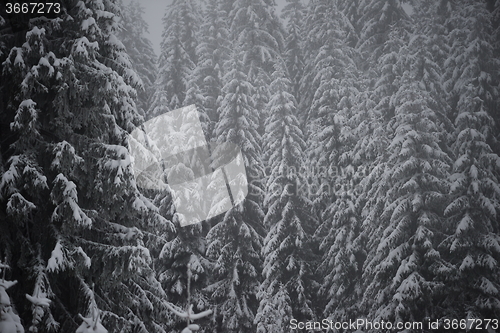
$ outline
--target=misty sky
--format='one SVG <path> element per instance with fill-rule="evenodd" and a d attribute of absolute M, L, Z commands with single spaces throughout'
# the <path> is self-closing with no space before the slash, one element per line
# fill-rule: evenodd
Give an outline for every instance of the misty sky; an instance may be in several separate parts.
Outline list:
<path fill-rule="evenodd" d="M 171 2 L 171 0 L 141 0 L 140 3 L 144 6 L 145 10 L 144 18 L 149 24 L 149 37 L 153 45 L 156 55 L 159 55 L 160 51 L 161 36 L 163 28 L 162 25 L 162 18 L 165 13 L 166 8 Z M 281 10 L 284 6 L 287 0 L 275 0 L 277 4 L 278 11 L 281 12 Z"/>

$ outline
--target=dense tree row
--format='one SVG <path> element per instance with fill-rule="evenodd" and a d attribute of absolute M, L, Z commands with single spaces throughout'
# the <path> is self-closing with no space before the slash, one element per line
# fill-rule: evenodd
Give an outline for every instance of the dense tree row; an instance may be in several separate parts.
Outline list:
<path fill-rule="evenodd" d="M 104 325 L 110 332 L 180 332 L 186 324 L 172 313 L 173 304 L 184 309 L 192 304 L 195 312 L 213 309 L 213 315 L 201 322 L 201 332 L 289 332 L 291 319 L 302 321 L 367 318 L 374 321 L 404 322 L 466 318 L 500 318 L 500 143 L 500 1 L 465 0 L 413 1 L 403 4 L 393 0 L 287 0 L 281 21 L 271 0 L 173 0 L 165 12 L 163 37 L 158 62 L 144 34 L 147 29 L 137 2 L 126 5 L 110 0 L 64 1 L 65 11 L 56 18 L 0 16 L 1 108 L 0 256 L 9 263 L 8 279 L 20 281 L 8 291 L 24 326 L 40 331 L 74 331 L 80 324 L 77 314 Z M 217 143 L 230 142 L 240 146 L 247 173 L 249 193 L 244 202 L 222 215 L 192 226 L 181 227 L 173 209 L 171 192 L 137 188 L 127 147 L 127 134 L 147 120 L 189 104 L 196 104 L 206 137 Z"/>

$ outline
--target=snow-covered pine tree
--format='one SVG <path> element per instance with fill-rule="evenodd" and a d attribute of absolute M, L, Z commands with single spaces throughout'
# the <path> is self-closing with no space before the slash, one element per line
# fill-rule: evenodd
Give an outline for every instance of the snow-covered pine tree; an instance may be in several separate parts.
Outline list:
<path fill-rule="evenodd" d="M 197 84 L 204 98 L 202 106 L 210 121 L 210 126 L 207 132 L 210 139 L 213 136 L 214 126 L 218 119 L 218 109 L 221 105 L 224 70 L 224 63 L 227 61 L 230 54 L 230 44 L 229 40 L 230 36 L 227 17 L 228 13 L 224 10 L 223 1 L 219 0 L 209 0 L 205 8 L 203 23 L 200 30 L 199 44 L 197 47 L 198 63 L 193 72 L 193 79 Z"/>
<path fill-rule="evenodd" d="M 248 194 L 245 200 L 226 213 L 220 222 L 213 226 L 207 236 L 207 257 L 215 261 L 212 284 L 205 289 L 211 294 L 217 331 L 232 332 L 255 332 L 254 319 L 258 304 L 256 297 L 259 284 L 261 264 L 262 227 L 263 213 L 261 208 L 263 167 L 260 160 L 261 152 L 261 139 L 258 133 L 258 111 L 255 107 L 254 88 L 248 81 L 242 58 L 242 50 L 236 46 L 227 64 L 227 73 L 224 78 L 223 99 L 219 112 L 220 116 L 215 131 L 217 143 L 222 144 L 226 142 L 233 143 L 240 147 L 243 156 L 242 161 L 247 169 Z M 242 181 L 239 177 L 236 181 Z"/>
<path fill-rule="evenodd" d="M 400 58 L 402 48 L 408 44 L 412 27 L 405 15 L 393 17 L 390 28 L 381 25 L 380 29 L 387 29 L 382 35 L 378 35 L 378 30 L 371 30 L 370 25 L 364 26 L 367 22 L 361 18 L 356 26 L 363 32 L 360 38 L 369 39 L 373 42 L 377 41 L 378 45 L 369 44 L 373 47 L 378 49 L 378 57 L 373 53 L 367 52 L 362 44 L 357 48 L 362 54 L 362 63 L 358 63 L 360 68 L 364 68 L 363 74 L 360 78 L 362 88 L 350 120 L 353 128 L 353 136 L 358 138 L 349 154 L 349 159 L 355 169 L 354 176 L 352 180 L 357 188 L 355 204 L 359 212 L 362 223 L 360 238 L 366 243 L 367 250 L 374 247 L 379 240 L 372 234 L 379 224 L 379 217 L 384 209 L 386 188 L 378 182 L 384 171 L 388 155 L 387 148 L 393 135 L 395 116 L 395 105 L 391 102 L 399 87 L 401 77 L 408 68 L 403 65 Z M 366 18 L 369 10 L 363 6 L 360 10 Z M 379 15 L 377 11 L 370 15 Z"/>
<path fill-rule="evenodd" d="M 449 318 L 460 315 L 464 318 L 497 318 L 500 314 L 500 284 L 498 264 L 500 257 L 500 226 L 498 222 L 500 211 L 500 190 L 499 186 L 500 158 L 491 148 L 488 142 L 491 135 L 492 118 L 485 110 L 484 103 L 478 95 L 478 86 L 469 81 L 462 89 L 457 108 L 459 112 L 456 119 L 456 140 L 452 147 L 456 157 L 453 167 L 453 174 L 449 177 L 452 184 L 450 192 L 452 200 L 445 210 L 445 214 L 450 217 L 448 228 L 449 235 L 441 245 L 446 258 L 453 268 L 452 273 L 443 278 L 448 290 L 445 304 L 445 313 Z"/>
<path fill-rule="evenodd" d="M 360 23 L 360 19 L 363 11 L 364 0 L 339 0 L 337 5 L 339 9 L 349 21 L 352 27 L 349 31 L 346 39 L 349 46 L 354 47 L 356 46 L 359 39 L 361 22 Z"/>
<path fill-rule="evenodd" d="M 131 85 L 137 84 L 138 78 L 131 65 L 122 44 L 116 37 L 119 8 L 113 0 L 80 1 L 76 6 L 68 6 L 58 18 L 35 18 L 26 23 L 26 29 L 17 36 L 20 42 L 9 46 L 10 52 L 3 63 L 2 86 L 6 98 L 2 115 L 10 126 L 1 132 L 1 141 L 8 137 L 14 143 L 2 153 L 3 173 L 0 182 L 0 201 L 4 218 L 0 219 L 2 235 L 6 234 L 9 240 L 1 243 L 1 250 L 13 264 L 13 277 L 20 281 L 20 288 L 13 297 L 22 310 L 21 316 L 25 322 L 32 322 L 32 330 L 73 332 L 79 324 L 74 319 L 79 312 L 88 319 L 97 306 L 104 326 L 117 330 L 143 332 L 164 332 L 162 315 L 167 312 L 162 288 L 155 279 L 149 250 L 145 246 L 151 234 L 146 232 L 151 227 L 168 228 L 170 223 L 156 213 L 156 208 L 137 191 L 126 146 L 127 132 L 142 121 L 134 103 L 135 92 Z M 48 307 L 46 298 L 53 301 Z"/>
<path fill-rule="evenodd" d="M 281 18 L 287 20 L 284 53 L 284 57 L 291 82 L 291 92 L 299 104 L 301 94 L 300 93 L 300 79 L 303 75 L 304 65 L 304 23 L 305 9 L 303 3 L 299 0 L 287 0 L 287 3 L 283 9 Z"/>
<path fill-rule="evenodd" d="M 365 236 L 362 232 L 362 225 L 358 206 L 356 204 L 357 194 L 352 182 L 345 178 L 345 184 L 340 186 L 335 199 L 322 213 L 323 222 L 316 232 L 315 236 L 319 241 L 319 247 L 323 255 L 317 269 L 317 275 L 322 277 L 319 292 L 324 317 L 340 321 L 347 321 L 360 315 L 359 303 L 362 298 L 362 268 L 366 257 Z"/>
<path fill-rule="evenodd" d="M 402 7 L 400 1 L 388 0 L 367 0 L 362 2 L 360 9 L 360 17 L 358 26 L 359 32 L 358 48 L 364 55 L 368 66 L 374 66 L 377 60 L 383 53 L 382 49 L 388 38 L 388 34 L 394 29 L 394 25 L 400 21 L 407 19 L 407 15 Z"/>
<path fill-rule="evenodd" d="M 183 226 L 179 215 L 175 213 L 175 204 L 181 202 L 189 204 L 194 215 L 203 210 L 204 196 L 198 195 L 203 189 L 203 184 L 188 181 L 183 185 L 177 184 L 175 192 L 170 187 L 147 191 L 149 196 L 154 197 L 154 203 L 163 217 L 172 221 L 175 226 L 175 231 L 173 235 L 168 233 L 163 235 L 165 241 L 162 246 L 155 265 L 159 280 L 162 284 L 169 301 L 174 302 L 177 306 L 185 308 L 187 299 L 186 272 L 185 265 L 190 264 L 193 270 L 193 281 L 192 300 L 196 309 L 205 309 L 207 302 L 206 297 L 201 293 L 201 289 L 206 286 L 207 268 L 207 263 L 204 259 L 205 243 L 203 237 L 207 230 L 202 229 L 209 226 L 205 223 L 197 223 L 193 225 Z M 172 122 L 168 114 L 153 119 L 144 126 L 151 143 L 151 147 L 157 146 L 158 150 L 157 154 L 163 158 L 163 165 L 167 180 L 181 179 L 185 176 L 192 180 L 203 157 L 196 150 L 194 154 L 179 156 L 186 144 L 185 140 L 187 137 L 191 141 L 200 139 L 199 127 L 191 125 L 200 119 L 202 115 L 195 106 L 191 105 L 178 111 L 182 119 Z M 180 330 L 183 324 L 180 319 L 171 314 L 165 324 L 170 330 Z M 178 155 L 171 156 L 172 151 Z"/>
<path fill-rule="evenodd" d="M 196 47 L 198 30 L 201 19 L 198 10 L 196 0 L 174 0 L 167 8 L 165 15 L 163 19 L 164 29 L 162 36 L 161 49 L 159 57 L 159 72 L 155 84 L 155 90 L 150 107 L 147 113 L 147 118 L 153 118 L 166 112 L 174 110 L 182 106 L 186 96 L 188 78 L 197 63 Z"/>
<path fill-rule="evenodd" d="M 401 76 L 403 69 L 397 66 L 399 58 L 399 51 L 401 47 L 408 44 L 410 32 L 412 27 L 408 16 L 402 8 L 399 1 L 386 0 L 382 1 L 367 0 L 360 9 L 360 18 L 356 26 L 359 31 L 359 38 L 356 49 L 362 54 L 362 61 L 359 67 L 364 69 L 367 89 L 372 92 L 368 97 L 377 105 L 375 111 L 384 117 L 384 122 L 390 121 L 394 115 L 394 106 L 390 105 L 389 101 L 399 87 L 393 82 Z"/>
<path fill-rule="evenodd" d="M 309 111 L 311 107 L 314 94 L 317 89 L 317 85 L 311 85 L 316 74 L 312 71 L 315 67 L 315 59 L 326 38 L 322 40 L 324 30 L 329 19 L 322 14 L 326 11 L 326 2 L 317 0 L 307 3 L 304 20 L 304 56 L 304 65 L 303 74 L 300 79 L 299 85 L 299 89 L 301 93 L 300 99 L 297 100 L 299 107 L 305 114 L 300 115 L 299 119 L 302 125 L 309 123 Z M 308 139 L 308 134 L 306 130 L 306 139 Z M 334 2 L 329 3 L 333 5 Z"/>
<path fill-rule="evenodd" d="M 354 305 L 355 297 L 354 287 L 359 281 L 359 269 L 363 256 L 353 259 L 361 250 L 353 244 L 359 233 L 359 219 L 351 201 L 354 201 L 352 174 L 354 170 L 350 165 L 352 158 L 347 154 L 355 144 L 352 118 L 354 109 L 358 103 L 357 97 L 362 87 L 358 82 L 358 77 L 355 51 L 349 44 L 349 36 L 355 36 L 354 28 L 338 7 L 339 2 L 317 0 L 309 3 L 306 19 L 307 35 L 305 51 L 306 57 L 306 67 L 301 83 L 302 100 L 301 107 L 307 109 L 307 116 L 304 121 L 308 136 L 308 170 L 313 171 L 311 175 L 310 192 L 315 200 L 315 208 L 321 224 L 314 234 L 324 256 L 315 273 L 320 278 L 320 283 L 318 308 L 321 308 L 321 316 L 329 317 L 350 316 L 342 311 Z"/>
<path fill-rule="evenodd" d="M 127 53 L 130 57 L 133 68 L 143 83 L 136 88 L 137 92 L 137 100 L 136 105 L 141 115 L 144 116 L 149 107 L 150 100 L 154 92 L 154 84 L 157 73 L 157 59 L 151 41 L 145 36 L 148 32 L 148 24 L 144 19 L 144 8 L 137 0 L 133 0 L 128 4 L 122 4 L 122 19 L 121 23 L 122 27 L 118 36 L 123 43 Z"/>
<path fill-rule="evenodd" d="M 453 138 L 452 148 L 454 159 L 450 190 L 451 202 L 444 212 L 449 218 L 447 225 L 448 236 L 441 245 L 444 256 L 453 268 L 452 274 L 443 278 L 448 290 L 444 304 L 445 316 L 461 316 L 461 318 L 481 318 L 498 317 L 500 313 L 500 283 L 498 265 L 500 258 L 500 228 L 498 216 L 500 212 L 500 190 L 498 186 L 500 173 L 500 158 L 492 147 L 498 127 L 493 118 L 496 115 L 499 95 L 497 77 L 500 58 L 495 54 L 492 36 L 491 16 L 486 3 L 471 1 L 454 2 L 447 22 L 452 28 L 449 36 L 451 45 L 447 68 L 449 74 L 447 83 L 450 90 L 450 103 L 456 128 Z"/>
<path fill-rule="evenodd" d="M 490 140 L 494 138 L 499 139 L 498 132 L 500 117 L 499 110 L 500 91 L 498 87 L 499 81 L 500 54 L 495 47 L 496 42 L 494 33 L 493 18 L 485 2 L 464 1 L 449 4 L 451 8 L 446 21 L 449 31 L 448 37 L 449 53 L 445 63 L 446 73 L 446 85 L 449 95 L 449 103 L 451 107 L 451 113 L 450 117 L 454 122 L 459 113 L 458 104 L 462 92 L 467 92 L 467 84 L 472 82 L 475 86 L 476 92 L 483 102 L 484 109 L 495 120 L 495 124 L 491 129 L 494 135 L 489 138 L 490 142 L 494 147 L 498 145 Z M 474 78 L 478 81 L 473 83 Z"/>
<path fill-rule="evenodd" d="M 231 12 L 229 14 L 231 40 L 241 46 L 243 53 L 243 58 L 245 66 L 248 72 L 249 80 L 254 81 L 262 70 L 267 75 L 272 74 L 274 60 L 280 53 L 283 48 L 283 29 L 279 20 L 274 11 L 274 5 L 268 0 L 238 0 L 233 3 Z"/>
<path fill-rule="evenodd" d="M 230 24 L 229 29 L 233 45 L 241 48 L 243 61 L 247 75 L 247 79 L 254 87 L 255 108 L 259 111 L 259 131 L 262 135 L 264 131 L 264 124 L 266 116 L 264 112 L 265 108 L 270 96 L 269 93 L 270 76 L 273 71 L 273 63 L 283 51 L 284 39 L 284 30 L 280 21 L 275 12 L 275 5 L 274 1 L 268 0 L 236 0 L 233 4 L 232 9 L 229 13 Z"/>
<path fill-rule="evenodd" d="M 183 227 L 177 224 L 177 231 L 176 235 L 173 239 L 166 242 L 160 254 L 160 259 L 157 265 L 160 280 L 166 292 L 169 302 L 174 303 L 178 307 L 186 309 L 191 305 L 193 310 L 197 312 L 204 311 L 209 308 L 209 300 L 202 290 L 207 285 L 207 281 L 210 270 L 209 262 L 204 257 L 206 245 L 203 236 L 203 223 L 196 223 L 196 224 Z M 181 318 L 172 319 L 167 324 L 170 331 L 182 329 L 185 325 L 185 319 Z M 213 332 L 212 327 L 204 325 L 200 332 Z M 190 265 L 190 276 L 186 275 L 186 267 Z M 190 292 L 188 300 L 188 279 L 190 279 Z"/>
<path fill-rule="evenodd" d="M 319 0 L 311 2 L 307 21 L 311 23 L 308 33 L 308 47 L 307 62 L 301 86 L 304 94 L 301 107 L 306 108 L 307 115 L 305 127 L 307 131 L 308 148 L 307 153 L 309 160 L 308 170 L 316 170 L 317 175 L 311 175 L 317 193 L 312 193 L 317 201 L 316 206 L 328 204 L 334 192 L 335 184 L 339 179 L 338 167 L 341 166 L 341 155 L 348 150 L 352 140 L 348 121 L 351 116 L 352 109 L 358 89 L 356 81 L 357 71 L 356 65 L 352 57 L 355 51 L 344 42 L 350 26 L 346 19 L 336 6 L 335 2 Z"/>
<path fill-rule="evenodd" d="M 305 143 L 296 115 L 296 102 L 291 92 L 291 82 L 286 76 L 286 69 L 282 59 L 276 63 L 270 88 L 272 96 L 268 106 L 270 117 L 266 120 L 265 153 L 271 172 L 267 181 L 265 204 L 267 211 L 264 223 L 269 230 L 263 245 L 263 277 L 258 296 L 260 303 L 255 322 L 259 333 L 284 332 L 289 330 L 290 321 L 293 317 L 299 321 L 311 320 L 315 317 L 314 310 L 315 282 L 313 277 L 314 261 L 311 238 L 316 223 L 311 217 L 312 204 L 302 192 L 301 186 L 305 183 L 299 174 L 304 156 Z"/>
<path fill-rule="evenodd" d="M 181 333 L 191 333 L 194 331 L 198 331 L 203 332 L 203 329 L 200 330 L 200 326 L 198 324 L 194 324 L 193 321 L 207 316 L 211 314 L 212 310 L 209 309 L 199 313 L 193 313 L 193 305 L 191 302 L 191 294 L 190 292 L 191 288 L 192 268 L 190 262 L 187 266 L 187 295 L 188 293 L 186 310 L 182 310 L 176 306 L 169 305 L 169 309 L 179 318 L 186 321 L 186 326 Z"/>
<path fill-rule="evenodd" d="M 440 69 L 429 54 L 431 46 L 425 36 L 416 35 L 407 47 L 400 51 L 400 60 L 407 69 L 401 78 L 399 91 L 392 97 L 395 108 L 395 130 L 388 148 L 389 155 L 387 161 L 382 164 L 383 172 L 375 184 L 376 194 L 383 198 L 383 210 L 377 218 L 378 224 L 369 235 L 369 251 L 363 276 L 366 286 L 362 304 L 367 307 L 368 317 L 376 320 L 397 321 L 422 321 L 426 318 L 434 318 L 439 315 L 439 308 L 443 289 L 438 277 L 451 273 L 450 269 L 437 250 L 439 243 L 444 239 L 443 226 L 443 210 L 445 206 L 448 187 L 447 179 L 450 160 L 447 154 L 443 151 L 442 130 L 437 101 L 431 96 L 435 85 L 439 84 Z"/>
<path fill-rule="evenodd" d="M 322 105 L 328 104 L 326 95 L 332 90 L 327 85 L 339 87 L 339 80 L 346 76 L 346 79 L 351 79 L 356 66 L 353 60 L 354 51 L 347 44 L 345 40 L 348 33 L 352 28 L 346 17 L 339 10 L 335 2 L 324 0 L 316 0 L 309 3 L 306 18 L 306 32 L 305 55 L 306 61 L 301 83 L 301 91 L 304 97 L 302 107 L 307 109 L 307 115 L 306 122 L 309 127 L 317 119 Z M 340 97 L 330 96 L 334 103 L 339 101 Z M 346 84 L 347 89 L 353 84 Z M 330 95 L 335 95 L 332 91 Z"/>
<path fill-rule="evenodd" d="M 314 234 L 323 256 L 316 273 L 322 277 L 319 296 L 322 302 L 322 316 L 338 319 L 347 319 L 355 315 L 352 311 L 353 306 L 359 298 L 360 288 L 360 276 L 364 252 L 360 236 L 360 222 L 358 209 L 355 205 L 356 201 L 355 187 L 360 179 L 353 179 L 355 169 L 351 152 L 358 139 L 355 135 L 355 111 L 364 112 L 362 108 L 358 107 L 360 90 L 364 88 L 359 82 L 359 76 L 356 61 L 359 57 L 349 43 L 349 37 L 355 34 L 354 28 L 334 2 L 317 1 L 313 10 L 314 16 L 309 18 L 314 22 L 310 32 L 311 40 L 326 40 L 319 48 L 314 59 L 309 63 L 314 89 L 308 116 L 308 143 L 311 169 L 318 171 L 320 193 L 315 199 L 315 207 L 319 214 L 321 224 Z"/>

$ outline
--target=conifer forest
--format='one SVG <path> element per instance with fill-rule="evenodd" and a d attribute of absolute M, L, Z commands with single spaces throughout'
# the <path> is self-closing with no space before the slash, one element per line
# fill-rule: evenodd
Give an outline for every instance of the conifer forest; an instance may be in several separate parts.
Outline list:
<path fill-rule="evenodd" d="M 0 7 L 0 333 L 135 333 L 442 332 L 499 332 L 500 324 L 500 0 L 283 0 L 280 9 L 275 0 L 158 0 L 158 11 L 164 11 L 160 54 L 147 37 L 151 28 L 140 0 L 62 0 L 29 2 L 4 0 Z M 151 119 L 194 104 L 207 141 L 232 143 L 240 149 L 249 193 L 243 201 L 221 214 L 187 226 L 180 225 L 171 188 L 142 188 L 135 178 L 129 143 L 130 133 Z M 203 204 L 192 187 L 192 207 Z"/>

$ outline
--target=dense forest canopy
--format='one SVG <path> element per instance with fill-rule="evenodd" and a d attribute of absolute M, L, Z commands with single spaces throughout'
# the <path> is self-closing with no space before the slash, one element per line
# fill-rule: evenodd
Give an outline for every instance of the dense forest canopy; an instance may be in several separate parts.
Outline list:
<path fill-rule="evenodd" d="M 156 55 L 146 35 L 149 27 L 140 0 L 60 0 L 60 12 L 31 13 L 3 5 L 0 20 L 0 333 L 29 332 L 155 332 L 291 332 L 301 323 L 346 322 L 360 318 L 379 323 L 423 323 L 423 328 L 397 329 L 402 332 L 430 331 L 430 321 L 443 329 L 480 329 L 494 333 L 500 324 L 500 0 L 289 0 L 280 14 L 274 0 L 173 0 L 165 10 L 160 54 Z M 170 189 L 143 189 L 136 183 L 129 146 L 129 134 L 149 120 L 192 103 L 197 108 L 205 137 L 212 142 L 237 144 L 247 171 L 248 194 L 245 200 L 226 213 L 194 225 L 181 226 Z M 380 329 L 364 325 L 359 332 L 376 332 Z M 330 331 L 349 332 L 354 329 L 332 326 Z M 193 207 L 206 203 L 192 199 Z"/>

